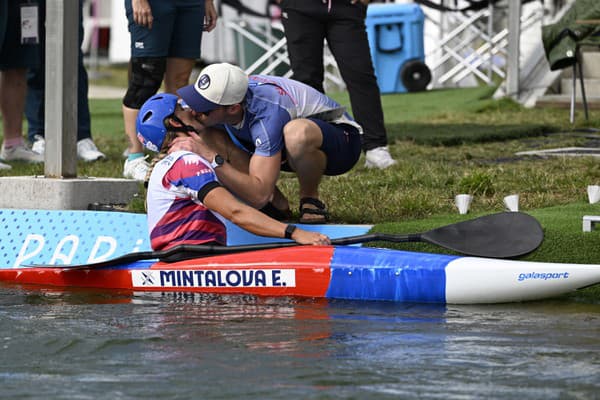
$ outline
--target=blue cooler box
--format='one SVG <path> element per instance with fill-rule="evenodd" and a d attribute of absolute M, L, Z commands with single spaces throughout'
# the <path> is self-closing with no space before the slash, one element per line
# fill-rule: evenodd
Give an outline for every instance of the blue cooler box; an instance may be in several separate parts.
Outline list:
<path fill-rule="evenodd" d="M 415 4 L 390 4 L 370 4 L 367 9 L 366 26 L 370 46 L 371 56 L 381 93 L 393 93 L 424 91 L 431 80 L 431 72 L 424 62 L 423 28 L 424 24 L 424 14 L 419 5 Z"/>

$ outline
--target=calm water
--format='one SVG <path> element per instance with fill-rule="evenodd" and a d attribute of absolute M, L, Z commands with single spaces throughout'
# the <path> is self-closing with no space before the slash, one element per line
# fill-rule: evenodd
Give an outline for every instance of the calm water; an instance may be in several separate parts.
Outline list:
<path fill-rule="evenodd" d="M 13 399 L 41 398 L 60 399 L 308 399 L 397 399 L 410 398 L 443 399 L 498 398 L 509 399 L 600 399 L 600 305 L 568 300 L 492 306 L 445 306 L 379 303 L 331 302 L 291 299 L 259 299 L 251 297 L 196 296 L 83 292 L 61 292 L 0 286 L 0 398 Z"/>

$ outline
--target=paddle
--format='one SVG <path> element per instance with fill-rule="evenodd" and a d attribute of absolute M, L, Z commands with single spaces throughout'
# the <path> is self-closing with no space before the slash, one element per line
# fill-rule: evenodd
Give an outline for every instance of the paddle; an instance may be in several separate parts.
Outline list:
<path fill-rule="evenodd" d="M 399 243 L 404 242 L 428 242 L 466 255 L 497 258 L 510 258 L 526 254 L 536 249 L 541 243 L 543 239 L 543 230 L 536 219 L 526 214 L 517 212 L 504 212 L 485 216 L 437 228 L 423 233 L 405 234 L 392 234 L 376 233 L 333 239 L 331 241 L 333 245 L 347 245 L 377 241 L 383 241 Z M 198 245 L 180 245 L 164 251 L 152 251 L 131 253 L 106 261 L 90 264 L 68 266 L 64 268 L 81 269 L 88 269 L 106 267 L 150 259 L 158 259 L 175 261 L 198 257 L 297 246 L 297 243 L 291 241 L 234 246 Z M 176 257 L 183 253 L 184 257 Z M 58 267 L 54 265 L 49 267 Z"/>

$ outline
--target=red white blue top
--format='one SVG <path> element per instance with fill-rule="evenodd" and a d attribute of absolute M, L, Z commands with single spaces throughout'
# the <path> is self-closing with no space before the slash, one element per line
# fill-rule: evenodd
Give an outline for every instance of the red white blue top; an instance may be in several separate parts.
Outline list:
<path fill-rule="evenodd" d="M 226 230 L 223 217 L 205 207 L 201 200 L 207 192 L 220 184 L 209 162 L 198 155 L 187 151 L 178 151 L 169 155 L 156 164 L 149 180 L 147 198 L 147 208 L 148 228 L 150 235 L 152 250 L 163 250 L 182 244 L 199 244 L 213 242 L 226 245 Z"/>

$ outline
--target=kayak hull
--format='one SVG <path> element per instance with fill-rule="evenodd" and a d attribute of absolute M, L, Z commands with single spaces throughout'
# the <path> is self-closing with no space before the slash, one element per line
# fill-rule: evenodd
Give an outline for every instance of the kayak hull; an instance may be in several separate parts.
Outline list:
<path fill-rule="evenodd" d="M 544 263 L 444 255 L 372 248 L 339 246 L 303 246 L 206 257 L 172 263 L 156 261 L 139 261 L 115 266 L 98 268 L 74 268 L 57 266 L 0 268 L 0 282 L 68 288 L 94 288 L 139 291 L 211 293 L 220 294 L 241 294 L 276 297 L 281 296 L 378 301 L 466 304 L 497 303 L 542 299 L 557 296 L 600 282 L 600 265 Z"/>

